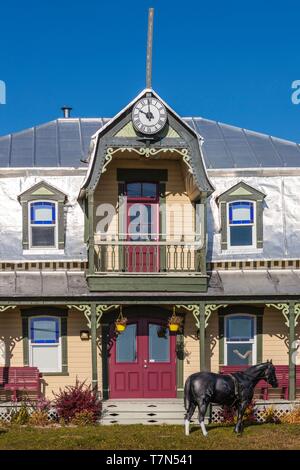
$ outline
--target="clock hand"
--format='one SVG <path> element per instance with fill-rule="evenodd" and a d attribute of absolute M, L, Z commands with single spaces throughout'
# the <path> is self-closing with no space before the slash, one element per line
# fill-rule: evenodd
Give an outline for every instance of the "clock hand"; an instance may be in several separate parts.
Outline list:
<path fill-rule="evenodd" d="M 145 114 L 147 118 L 148 120 L 149 118 L 149 122 L 153 117 L 153 115 L 150 110 L 150 114 L 149 112 L 146 112 L 141 110 L 138 112 Z"/>
<path fill-rule="evenodd" d="M 150 101 L 148 98 L 148 109 L 147 118 L 150 120 L 154 117 L 150 109 Z"/>

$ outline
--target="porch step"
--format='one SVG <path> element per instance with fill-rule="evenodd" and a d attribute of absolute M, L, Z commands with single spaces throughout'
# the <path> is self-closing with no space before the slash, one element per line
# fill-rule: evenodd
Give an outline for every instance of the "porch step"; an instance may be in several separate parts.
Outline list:
<path fill-rule="evenodd" d="M 112 424 L 174 424 L 183 425 L 185 411 L 183 401 L 182 399 L 163 399 L 157 400 L 153 399 L 145 400 L 141 399 L 131 400 L 127 400 L 108 400 L 103 402 L 103 410 L 101 423 L 105 425 Z M 197 416 L 195 415 L 194 419 L 190 422 L 195 423 L 197 422 Z"/>

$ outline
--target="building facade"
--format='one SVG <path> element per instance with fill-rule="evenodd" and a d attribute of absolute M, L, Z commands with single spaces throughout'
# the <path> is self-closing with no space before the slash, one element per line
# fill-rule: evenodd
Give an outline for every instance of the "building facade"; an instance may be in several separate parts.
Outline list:
<path fill-rule="evenodd" d="M 67 117 L 0 138 L 0 367 L 38 367 L 42 375 L 42 392 L 49 398 L 61 387 L 75 383 L 76 378 L 92 383 L 105 398 L 181 398 L 186 377 L 200 370 L 218 371 L 224 367 L 246 366 L 272 359 L 275 366 L 285 366 L 288 372 L 288 398 L 294 401 L 297 391 L 297 340 L 299 336 L 300 292 L 300 223 L 299 204 L 300 146 L 295 143 L 201 118 L 181 118 L 151 89 L 146 89 L 112 119 L 83 119 Z M 174 313 L 182 317 L 183 324 L 179 334 L 171 333 L 167 327 L 169 317 Z M 124 333 L 115 334 L 115 322 L 120 316 L 128 318 Z M 279 389 L 273 392 L 281 399 L 285 392 Z"/>

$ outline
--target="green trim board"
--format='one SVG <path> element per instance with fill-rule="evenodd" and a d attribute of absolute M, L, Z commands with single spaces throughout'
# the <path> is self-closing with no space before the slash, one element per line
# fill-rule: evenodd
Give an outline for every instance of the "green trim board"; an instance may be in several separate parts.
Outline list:
<path fill-rule="evenodd" d="M 256 206 L 256 245 L 257 249 L 263 248 L 263 202 L 266 195 L 258 190 L 241 181 L 223 193 L 217 198 L 220 206 L 221 224 L 221 249 L 225 251 L 228 247 L 227 231 L 228 223 L 227 206 L 229 202 L 244 200 L 249 200 L 254 202 Z"/>
<path fill-rule="evenodd" d="M 263 354 L 263 322 L 264 310 L 265 306 L 256 306 L 244 304 L 242 305 L 230 305 L 224 308 L 220 307 L 218 311 L 219 338 L 219 366 L 224 365 L 225 345 L 225 317 L 229 315 L 236 314 L 245 314 L 252 315 L 256 316 L 256 362 L 258 363 L 262 362 Z"/>
<path fill-rule="evenodd" d="M 176 275 L 157 275 L 153 274 L 144 276 L 140 275 L 127 275 L 107 276 L 99 274 L 87 275 L 87 281 L 90 291 L 103 292 L 164 292 L 207 292 L 207 276 L 203 275 L 188 275 L 184 276 Z"/>
<path fill-rule="evenodd" d="M 25 308 L 21 309 L 22 326 L 23 348 L 23 362 L 24 366 L 29 366 L 29 335 L 28 318 L 36 316 L 44 316 L 42 315 L 59 317 L 61 321 L 61 350 L 62 368 L 61 372 L 53 373 L 43 373 L 43 375 L 68 375 L 68 333 L 67 329 L 68 315 L 68 310 L 65 308 L 50 307 L 44 306 L 34 307 L 23 309 Z"/>

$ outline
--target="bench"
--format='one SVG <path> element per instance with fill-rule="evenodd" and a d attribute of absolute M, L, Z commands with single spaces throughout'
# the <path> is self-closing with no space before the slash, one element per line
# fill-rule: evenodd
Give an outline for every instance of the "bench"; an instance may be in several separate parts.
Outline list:
<path fill-rule="evenodd" d="M 278 382 L 278 387 L 281 391 L 281 395 L 284 399 L 288 400 L 289 396 L 289 365 L 279 365 L 275 367 L 276 371 L 276 375 Z M 229 374 L 234 372 L 246 370 L 245 369 L 250 366 L 239 365 L 241 366 L 224 366 L 220 367 L 220 373 Z M 268 400 L 269 396 L 269 391 L 271 386 L 262 380 L 257 383 L 256 389 L 260 389 L 263 396 L 263 399 Z M 296 388 L 300 388 L 300 365 L 296 365 Z"/>
<path fill-rule="evenodd" d="M 243 371 L 249 367 L 250 366 L 244 365 L 238 365 L 234 366 L 232 365 L 230 366 L 221 366 L 220 369 L 220 373 L 223 374 L 231 374 L 236 372 Z M 268 400 L 268 384 L 264 380 L 260 380 L 257 384 L 255 388 L 257 389 L 255 390 L 260 390 L 262 396 L 264 400 Z M 277 372 L 277 367 L 276 370 Z"/>
<path fill-rule="evenodd" d="M 6 391 L 11 391 L 13 400 L 16 401 L 17 399 L 17 392 L 20 391 L 31 392 L 35 392 L 39 399 L 41 395 L 40 386 L 40 377 L 41 375 L 37 367 L 0 367 L 0 386 Z"/>

